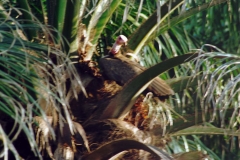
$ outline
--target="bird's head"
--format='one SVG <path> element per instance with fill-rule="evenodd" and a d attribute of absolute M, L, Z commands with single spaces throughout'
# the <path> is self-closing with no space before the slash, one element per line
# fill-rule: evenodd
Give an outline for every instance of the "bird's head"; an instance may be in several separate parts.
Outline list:
<path fill-rule="evenodd" d="M 123 35 L 119 35 L 118 38 L 117 38 L 115 43 L 117 43 L 119 45 L 127 45 L 127 41 L 128 41 L 127 37 Z"/>
<path fill-rule="evenodd" d="M 123 35 L 119 35 L 114 44 L 111 50 L 110 49 L 110 53 L 114 55 L 118 53 L 122 45 L 127 45 L 127 41 L 128 41 L 127 37 Z"/>

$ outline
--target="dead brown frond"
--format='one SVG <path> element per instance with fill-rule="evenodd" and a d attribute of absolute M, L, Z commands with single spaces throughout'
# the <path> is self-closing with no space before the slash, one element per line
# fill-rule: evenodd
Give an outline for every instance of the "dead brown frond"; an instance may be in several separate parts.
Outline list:
<path fill-rule="evenodd" d="M 74 156 L 78 154 L 79 150 L 83 150 L 86 149 L 89 153 L 90 151 L 86 134 L 83 128 L 80 123 L 74 122 L 73 121 L 74 129 L 74 134 L 71 133 L 68 123 L 64 123 L 64 127 L 63 125 L 62 128 L 57 128 L 56 131 L 57 135 L 52 135 L 52 121 L 53 121 L 52 117 L 48 117 L 47 121 L 45 121 L 40 117 L 34 117 L 35 123 L 34 127 L 36 134 L 36 141 L 38 145 L 40 153 L 41 151 L 43 156 L 45 151 L 47 151 L 48 156 L 52 159 L 66 159 L 73 160 Z"/>

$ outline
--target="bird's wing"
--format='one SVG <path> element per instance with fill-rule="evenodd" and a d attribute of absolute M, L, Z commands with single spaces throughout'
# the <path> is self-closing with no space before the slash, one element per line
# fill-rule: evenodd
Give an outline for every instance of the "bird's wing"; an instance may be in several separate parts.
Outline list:
<path fill-rule="evenodd" d="M 122 85 L 123 85 L 132 79 L 136 76 L 141 73 L 146 69 L 139 64 L 139 63 L 132 61 L 126 57 L 122 56 L 107 56 L 103 58 L 99 61 L 100 65 L 103 69 L 108 78 L 117 82 Z M 174 93 L 170 86 L 163 80 L 159 77 L 156 77 L 150 85 L 149 84 L 148 90 L 159 96 L 164 96 L 173 95 Z"/>
<path fill-rule="evenodd" d="M 164 80 L 159 77 L 155 77 L 157 78 L 154 78 L 153 82 L 149 85 L 148 89 L 154 93 L 159 96 L 165 96 L 174 95 L 174 91 L 171 88 Z"/>
<path fill-rule="evenodd" d="M 103 74 L 105 74 L 108 78 L 117 82 L 121 85 L 123 85 L 136 76 L 138 72 L 140 72 L 142 71 L 135 67 L 131 67 L 130 64 L 125 61 L 120 60 L 120 59 L 109 57 L 103 57 L 105 58 L 101 58 L 99 62 L 100 67 L 104 70 Z"/>

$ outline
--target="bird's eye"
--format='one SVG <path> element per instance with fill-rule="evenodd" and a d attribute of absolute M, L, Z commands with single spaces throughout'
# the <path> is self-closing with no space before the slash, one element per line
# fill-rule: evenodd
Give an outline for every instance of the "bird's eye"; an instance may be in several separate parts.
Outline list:
<path fill-rule="evenodd" d="M 121 36 L 120 38 L 119 36 L 119 40 L 122 40 Z"/>

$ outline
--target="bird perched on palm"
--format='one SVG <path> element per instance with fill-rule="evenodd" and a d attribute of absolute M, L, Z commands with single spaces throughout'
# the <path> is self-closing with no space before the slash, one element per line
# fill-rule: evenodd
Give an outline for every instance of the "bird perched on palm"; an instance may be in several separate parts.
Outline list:
<path fill-rule="evenodd" d="M 108 79 L 113 80 L 120 84 L 121 85 L 123 85 L 145 70 L 145 68 L 143 67 L 138 63 L 122 55 L 119 51 L 122 46 L 127 44 L 127 40 L 128 40 L 124 35 L 120 35 L 116 40 L 112 48 L 109 52 L 109 55 L 104 57 L 100 59 L 99 64 L 102 69 L 103 69 L 104 73 L 108 78 Z M 160 96 L 166 96 L 173 95 L 174 93 L 170 86 L 163 80 L 161 78 L 157 77 L 156 77 L 148 87 L 148 90 L 154 93 L 155 95 Z"/>

